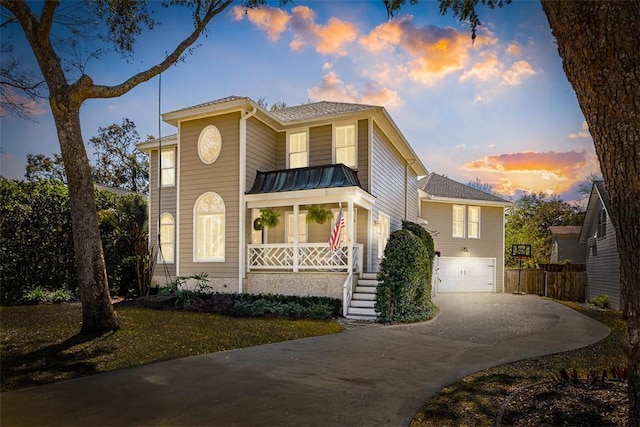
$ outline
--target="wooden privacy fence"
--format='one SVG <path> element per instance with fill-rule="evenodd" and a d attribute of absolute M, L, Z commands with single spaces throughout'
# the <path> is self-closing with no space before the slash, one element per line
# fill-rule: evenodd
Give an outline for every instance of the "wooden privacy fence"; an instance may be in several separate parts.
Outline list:
<path fill-rule="evenodd" d="M 520 291 L 530 294 L 534 294 L 541 295 L 560 300 L 575 301 L 585 301 L 586 276 L 586 272 L 565 271 L 553 272 L 545 271 L 540 269 L 528 270 L 520 270 Z M 518 284 L 519 270 L 506 270 L 505 293 L 513 293 L 518 291 Z"/>

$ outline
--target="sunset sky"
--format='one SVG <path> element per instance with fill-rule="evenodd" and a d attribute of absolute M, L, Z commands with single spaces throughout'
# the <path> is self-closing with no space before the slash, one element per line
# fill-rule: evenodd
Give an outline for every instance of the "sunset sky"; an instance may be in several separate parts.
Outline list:
<path fill-rule="evenodd" d="M 159 108 L 158 78 L 143 84 L 121 98 L 87 101 L 81 112 L 84 140 L 97 134 L 98 127 L 122 122 L 125 117 L 134 121 L 141 136 L 158 135 L 158 111 L 166 112 L 232 95 L 263 99 L 269 104 L 281 101 L 290 106 L 322 100 L 384 105 L 428 170 L 465 183 L 478 179 L 493 186 L 502 196 L 515 198 L 523 191 L 543 191 L 561 195 L 565 201 L 577 200 L 576 187 L 599 169 L 591 138 L 574 93 L 565 77 L 550 28 L 538 2 L 521 1 L 493 11 L 482 9 L 479 16 L 483 24 L 473 45 L 468 26 L 438 12 L 438 2 L 426 1 L 405 8 L 390 21 L 380 1 L 300 1 L 283 8 L 268 7 L 246 11 L 236 5 L 214 19 L 198 47 L 187 59 L 163 74 Z M 191 30 L 188 16 L 159 10 L 162 25 L 140 39 L 135 60 L 127 62 L 114 53 L 86 61 L 86 71 L 97 84 L 113 85 L 153 64 Z M 27 153 L 49 155 L 59 151 L 55 129 L 47 102 L 32 107 L 37 123 L 4 115 L 1 119 L 1 175 L 10 178 L 23 178 Z M 34 64 L 34 59 L 20 37 L 13 42 L 24 65 Z M 175 128 L 162 123 L 162 136 L 177 132 Z M 2 29 L 2 44 L 12 31 Z"/>

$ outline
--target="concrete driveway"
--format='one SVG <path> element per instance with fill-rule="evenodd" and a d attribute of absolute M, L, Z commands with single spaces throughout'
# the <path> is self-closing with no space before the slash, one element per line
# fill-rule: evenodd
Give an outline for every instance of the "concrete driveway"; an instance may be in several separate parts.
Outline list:
<path fill-rule="evenodd" d="M 559 304 L 536 297 L 505 294 L 441 294 L 435 300 L 440 309 L 440 315 L 433 321 L 409 325 L 356 327 L 343 333 L 175 360 L 0 394 L 2 426 L 25 425 L 70 425 L 105 426 L 109 425 L 242 426 L 347 426 L 406 425 L 422 404 L 443 387 L 469 374 L 492 366 L 530 357 L 575 349 L 599 341 L 609 333 L 608 328 Z"/>

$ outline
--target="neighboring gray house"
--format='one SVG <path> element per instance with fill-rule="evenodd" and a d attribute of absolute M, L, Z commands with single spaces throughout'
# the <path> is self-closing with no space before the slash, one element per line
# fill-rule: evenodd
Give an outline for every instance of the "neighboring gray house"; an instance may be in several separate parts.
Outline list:
<path fill-rule="evenodd" d="M 512 205 L 512 203 L 490 194 L 460 183 L 441 175 L 432 173 L 418 181 L 420 204 L 420 217 L 424 220 L 434 239 L 435 250 L 439 252 L 435 292 L 504 292 L 505 216 L 505 208 Z"/>
<path fill-rule="evenodd" d="M 620 275 L 620 263 L 617 248 L 615 230 L 610 218 L 611 208 L 604 181 L 595 181 L 592 188 L 583 224 L 579 238 L 580 243 L 586 244 L 587 249 L 586 260 L 588 283 L 586 291 L 586 298 L 590 299 L 599 295 L 608 295 L 610 308 L 622 309 L 624 304 L 621 296 Z"/>
<path fill-rule="evenodd" d="M 567 260 L 574 264 L 584 264 L 586 259 L 586 244 L 578 242 L 582 226 L 551 226 L 550 229 L 552 236 L 550 263 L 555 264 L 563 262 Z"/>

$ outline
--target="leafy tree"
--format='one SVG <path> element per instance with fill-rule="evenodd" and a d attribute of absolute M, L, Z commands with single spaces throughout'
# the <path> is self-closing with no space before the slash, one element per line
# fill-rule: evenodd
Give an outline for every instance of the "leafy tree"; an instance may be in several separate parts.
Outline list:
<path fill-rule="evenodd" d="M 101 127 L 98 130 L 98 136 L 91 137 L 90 142 L 94 146 L 96 158 L 93 168 L 93 174 L 95 182 L 109 187 L 122 189 L 140 193 L 148 193 L 149 169 L 148 157 L 136 149 L 136 144 L 140 142 L 140 137 L 136 129 L 135 123 L 127 118 L 123 118 L 122 125 L 113 124 L 105 128 Z"/>
<path fill-rule="evenodd" d="M 25 177 L 28 181 L 32 181 L 40 179 L 53 180 L 57 180 L 66 183 L 66 177 L 62 158 L 59 153 L 55 153 L 52 158 L 41 154 L 28 154 Z"/>
<path fill-rule="evenodd" d="M 519 261 L 511 255 L 511 248 L 513 244 L 532 244 L 532 257 L 523 264 L 532 267 L 538 263 L 548 263 L 551 255 L 551 236 L 550 227 L 562 225 L 581 225 L 584 217 L 584 213 L 579 206 L 562 201 L 558 196 L 550 196 L 542 193 L 526 193 L 516 201 L 514 206 L 507 209 L 507 219 L 505 229 L 505 258 L 507 266 L 516 267 Z"/>
<path fill-rule="evenodd" d="M 468 182 L 466 185 L 489 194 L 495 195 L 500 197 L 500 195 L 499 195 L 495 192 L 492 184 L 482 182 L 479 177 L 476 177 L 475 181 Z"/>
<path fill-rule="evenodd" d="M 624 313 L 628 331 L 625 342 L 625 348 L 629 361 L 629 425 L 640 425 L 640 270 L 637 265 L 640 254 L 640 153 L 640 110 L 637 103 L 640 98 L 640 74 L 637 69 L 640 62 L 640 1 L 571 1 L 541 0 L 542 7 L 555 37 L 565 73 L 574 90 L 592 136 L 610 201 L 611 209 L 610 215 L 616 231 L 617 248 L 620 260 L 620 279 L 625 304 Z M 511 0 L 439 0 L 441 13 L 452 12 L 455 16 L 470 23 L 473 39 L 480 21 L 476 8 L 483 4 L 491 9 L 508 4 Z M 406 0 L 383 0 L 390 15 L 401 8 Z M 418 0 L 410 0 L 411 5 Z"/>
<path fill-rule="evenodd" d="M 145 28 L 153 29 L 156 23 L 145 1 L 111 0 L 65 3 L 55 0 L 37 4 L 21 0 L 0 0 L 4 27 L 16 23 L 20 26 L 34 55 L 47 90 L 49 103 L 56 127 L 68 184 L 78 280 L 83 312 L 82 333 L 96 334 L 120 328 L 109 295 L 109 289 L 97 219 L 91 171 L 81 132 L 80 109 L 84 102 L 90 99 L 119 97 L 140 84 L 156 76 L 180 60 L 202 33 L 209 22 L 231 4 L 233 0 L 166 0 L 162 5 L 187 7 L 193 14 L 193 27 L 185 38 L 166 54 L 165 59 L 154 65 L 133 75 L 121 83 L 110 86 L 96 84 L 86 72 L 85 66 L 76 60 L 77 48 L 86 37 L 111 44 L 124 59 L 133 59 L 136 39 Z M 11 74 L 12 80 L 28 85 L 22 74 L 16 72 Z M 67 30 L 54 36 L 52 31 L 57 25 Z M 90 52 L 89 57 L 98 57 L 101 51 Z"/>
<path fill-rule="evenodd" d="M 578 188 L 578 193 L 584 198 L 589 197 L 592 189 L 593 183 L 597 181 L 602 181 L 603 179 L 601 176 L 595 173 L 591 173 L 586 179 L 586 180 L 581 183 Z"/>

